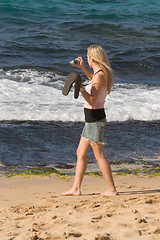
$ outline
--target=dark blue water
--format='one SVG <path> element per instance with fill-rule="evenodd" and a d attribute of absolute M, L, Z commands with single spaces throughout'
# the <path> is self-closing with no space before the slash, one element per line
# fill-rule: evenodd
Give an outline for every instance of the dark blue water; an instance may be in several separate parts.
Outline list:
<path fill-rule="evenodd" d="M 18 116 L 24 114 L 24 109 L 17 107 L 16 99 L 24 104 L 28 101 L 26 93 L 31 90 L 31 84 L 36 82 L 34 74 L 36 69 L 40 73 L 41 79 L 46 78 L 46 74 L 49 73 L 49 79 L 57 74 L 62 78 L 66 76 L 69 72 L 73 71 L 73 67 L 69 65 L 70 61 L 78 56 L 82 56 L 86 62 L 86 50 L 89 45 L 94 44 L 99 44 L 105 49 L 108 55 L 114 71 L 115 83 L 127 83 L 121 87 L 127 89 L 131 89 L 130 84 L 137 84 L 137 89 L 144 88 L 148 94 L 150 90 L 154 96 L 153 91 L 159 91 L 160 83 L 159 73 L 160 65 L 160 1 L 155 1 L 135 0 L 123 1 L 119 0 L 111 1 L 100 1 L 48 0 L 44 1 L 40 0 L 20 0 L 1 0 L 0 5 L 0 74 L 1 83 L 0 96 L 1 104 L 0 113 L 1 117 L 0 128 L 0 160 L 5 166 L 16 165 L 37 165 L 41 166 L 54 165 L 58 163 L 75 163 L 76 156 L 75 152 L 78 144 L 83 124 L 78 122 L 73 122 L 72 119 L 68 122 L 51 121 L 28 121 L 26 109 L 25 110 L 25 121 L 21 122 Z M 106 144 L 105 151 L 110 161 L 116 161 L 124 159 L 131 161 L 134 159 L 140 159 L 147 156 L 151 158 L 159 155 L 160 149 L 159 138 L 159 121 L 155 112 L 159 112 L 158 104 L 159 100 L 153 98 L 153 107 L 155 118 L 150 116 L 144 118 L 146 119 L 153 119 L 153 121 L 134 121 L 134 118 L 127 121 L 110 122 L 107 129 L 105 137 Z M 17 91 L 14 84 L 14 90 L 10 88 L 13 81 L 17 84 Z M 89 160 L 95 162 L 91 152 L 89 153 Z M 149 114 L 152 115 L 152 106 L 148 106 Z M 39 96 L 40 101 L 43 103 L 45 97 Z M 25 76 L 26 70 L 30 73 L 29 78 Z M 36 85 L 36 91 L 35 95 L 38 96 L 38 85 Z M 59 89 L 56 81 L 54 88 Z M 117 103 L 119 105 L 118 95 L 116 95 Z M 53 99 L 54 104 L 58 95 L 56 91 L 56 99 Z M 39 94 L 45 92 L 42 88 Z M 37 120 L 37 113 L 35 108 L 36 120 Z M 143 112 L 142 115 L 140 119 L 143 119 Z M 60 101 L 58 103 L 61 109 Z M 33 101 L 37 101 L 36 97 Z M 146 113 L 147 105 L 144 113 Z M 14 110 L 12 113 L 12 106 Z"/>
<path fill-rule="evenodd" d="M 76 151 L 79 141 L 83 126 L 83 123 L 43 122 L 4 122 L 0 124 L 0 140 L 1 138 L 0 147 L 0 151 L 1 161 L 4 166 L 0 169 L 2 170 L 6 167 L 11 167 L 16 166 L 23 167 L 27 166 L 50 167 L 67 168 L 68 165 L 75 166 L 76 160 Z M 123 163 L 138 164 L 144 159 L 148 159 L 151 165 L 160 164 L 160 160 L 152 163 L 151 159 L 157 157 L 160 153 L 159 145 L 160 133 L 159 129 L 160 123 L 158 122 L 135 122 L 122 122 L 108 123 L 106 132 L 105 133 L 105 141 L 104 150 L 109 162 L 112 164 L 119 164 Z M 97 163 L 90 148 L 88 155 L 88 163 L 90 164 Z"/>

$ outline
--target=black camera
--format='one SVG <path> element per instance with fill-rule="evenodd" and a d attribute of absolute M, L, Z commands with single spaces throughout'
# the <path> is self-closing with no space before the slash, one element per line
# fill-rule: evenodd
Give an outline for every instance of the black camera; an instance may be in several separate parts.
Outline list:
<path fill-rule="evenodd" d="M 71 63 L 69 64 L 74 65 L 79 65 L 79 61 L 77 60 L 73 60 L 69 62 Z"/>

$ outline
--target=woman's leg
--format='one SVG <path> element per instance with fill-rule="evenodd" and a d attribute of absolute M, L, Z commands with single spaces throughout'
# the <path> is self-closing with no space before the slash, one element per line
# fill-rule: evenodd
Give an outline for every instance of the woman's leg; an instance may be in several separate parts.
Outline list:
<path fill-rule="evenodd" d="M 112 172 L 109 164 L 106 158 L 104 153 L 103 144 L 99 143 L 93 143 L 92 141 L 91 146 L 93 150 L 94 154 L 94 155 L 96 159 L 97 160 L 101 171 L 107 183 L 108 187 L 108 189 L 101 195 L 117 195 L 117 192 L 114 183 L 112 175 Z"/>
<path fill-rule="evenodd" d="M 81 195 L 81 185 L 84 175 L 86 171 L 87 165 L 87 153 L 90 147 L 90 144 L 86 138 L 82 137 L 81 137 L 78 148 L 77 149 L 77 163 L 76 168 L 75 179 L 73 185 L 73 186 L 70 190 L 63 193 L 61 195 L 65 196 L 72 195 L 76 196 Z"/>

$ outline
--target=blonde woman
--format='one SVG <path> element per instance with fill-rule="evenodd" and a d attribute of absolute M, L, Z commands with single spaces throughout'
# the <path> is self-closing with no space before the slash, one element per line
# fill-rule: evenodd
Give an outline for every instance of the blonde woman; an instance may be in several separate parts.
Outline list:
<path fill-rule="evenodd" d="M 72 187 L 70 190 L 63 193 L 60 195 L 66 196 L 70 195 L 77 196 L 81 195 L 81 185 L 87 166 L 87 153 L 90 147 L 92 148 L 95 157 L 99 165 L 101 171 L 106 181 L 108 188 L 100 195 L 107 195 L 111 196 L 118 195 L 113 181 L 111 169 L 109 164 L 105 156 L 103 147 L 103 143 L 104 133 L 106 125 L 106 118 L 104 108 L 104 104 L 106 95 L 110 93 L 113 81 L 112 72 L 107 56 L 104 50 L 101 46 L 95 45 L 91 45 L 87 50 L 87 59 L 89 67 L 93 69 L 93 75 L 85 66 L 82 57 L 79 57 L 76 59 L 79 63 L 79 65 L 74 65 L 74 66 L 82 69 L 90 81 L 90 82 L 85 89 L 82 85 L 80 91 L 85 101 L 84 105 L 85 125 L 81 137 L 77 151 L 77 163 L 76 168 L 75 179 Z"/>

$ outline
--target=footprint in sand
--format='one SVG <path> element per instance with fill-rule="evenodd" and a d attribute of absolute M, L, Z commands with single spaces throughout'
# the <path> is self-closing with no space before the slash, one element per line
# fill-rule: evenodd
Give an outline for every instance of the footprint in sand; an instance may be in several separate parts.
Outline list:
<path fill-rule="evenodd" d="M 91 220 L 92 223 L 97 222 L 103 218 L 102 214 L 99 214 L 99 215 L 92 217 Z"/>
<path fill-rule="evenodd" d="M 160 234 L 160 227 L 154 227 L 151 232 L 151 234 Z"/>
<path fill-rule="evenodd" d="M 138 222 L 139 223 L 148 223 L 146 219 L 144 217 L 143 219 L 139 219 Z"/>
<path fill-rule="evenodd" d="M 147 200 L 144 202 L 147 204 L 153 204 L 153 200 L 151 199 Z"/>
<path fill-rule="evenodd" d="M 107 217 L 112 217 L 112 214 L 106 214 Z"/>
<path fill-rule="evenodd" d="M 46 224 L 42 222 L 40 223 L 33 223 L 32 226 L 32 232 L 40 232 L 38 231 L 43 229 L 41 228 Z"/>
<path fill-rule="evenodd" d="M 109 233 L 105 233 L 105 234 L 100 235 L 102 234 L 97 234 L 94 239 L 95 240 L 112 240 L 112 239 Z"/>
<path fill-rule="evenodd" d="M 82 236 L 82 233 L 80 232 L 72 231 L 68 233 L 67 232 L 66 237 L 73 237 L 71 236 L 78 238 Z"/>

